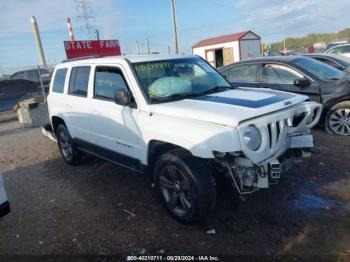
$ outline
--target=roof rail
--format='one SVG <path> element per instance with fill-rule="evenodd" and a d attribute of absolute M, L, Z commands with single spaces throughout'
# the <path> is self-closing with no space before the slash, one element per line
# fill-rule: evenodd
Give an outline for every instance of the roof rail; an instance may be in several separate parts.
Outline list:
<path fill-rule="evenodd" d="M 87 59 L 100 58 L 103 56 L 99 55 L 93 55 L 89 56 L 85 56 L 69 59 L 63 60 L 62 63 L 64 63 L 74 61 L 82 60 Z"/>

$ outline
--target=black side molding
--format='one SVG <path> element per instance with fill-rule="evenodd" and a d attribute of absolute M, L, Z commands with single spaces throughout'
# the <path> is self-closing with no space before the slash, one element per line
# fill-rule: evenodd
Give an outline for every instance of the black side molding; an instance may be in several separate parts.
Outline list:
<path fill-rule="evenodd" d="M 130 169 L 139 173 L 143 173 L 143 167 L 140 161 L 139 160 L 122 154 L 96 145 L 81 139 L 77 138 L 74 139 L 74 140 L 79 149 L 83 151 L 91 154 L 118 165 L 126 168 Z"/>

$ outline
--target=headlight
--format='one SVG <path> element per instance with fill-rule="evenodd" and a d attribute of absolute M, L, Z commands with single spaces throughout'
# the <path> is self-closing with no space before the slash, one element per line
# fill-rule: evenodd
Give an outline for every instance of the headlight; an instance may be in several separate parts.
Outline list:
<path fill-rule="evenodd" d="M 250 149 L 255 151 L 260 147 L 261 143 L 261 135 L 259 131 L 255 126 L 251 125 L 249 125 L 244 129 L 244 133 L 243 135 L 244 141 L 246 144 Z"/>

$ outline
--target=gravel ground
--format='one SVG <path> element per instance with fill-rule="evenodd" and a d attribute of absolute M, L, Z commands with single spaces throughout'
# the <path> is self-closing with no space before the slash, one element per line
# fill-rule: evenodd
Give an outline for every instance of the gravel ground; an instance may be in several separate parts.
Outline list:
<path fill-rule="evenodd" d="M 0 220 L 0 254 L 21 255 L 54 255 L 70 254 L 79 255 L 148 254 L 163 254 L 264 255 L 334 255 L 350 259 L 350 138 L 346 138 L 328 135 L 321 130 L 314 131 L 318 154 L 291 170 L 282 178 L 280 183 L 267 190 L 262 190 L 243 199 L 238 199 L 229 185 L 220 186 L 215 213 L 204 224 L 192 225 L 183 225 L 172 219 L 161 205 L 150 183 L 139 175 L 89 156 L 82 166 L 74 167 L 66 165 L 60 156 L 56 144 L 41 135 L 40 129 L 21 129 L 17 122 L 0 123 L 0 168 L 4 174 L 7 191 L 12 210 L 10 214 Z M 215 229 L 216 234 L 206 234 L 209 229 Z"/>

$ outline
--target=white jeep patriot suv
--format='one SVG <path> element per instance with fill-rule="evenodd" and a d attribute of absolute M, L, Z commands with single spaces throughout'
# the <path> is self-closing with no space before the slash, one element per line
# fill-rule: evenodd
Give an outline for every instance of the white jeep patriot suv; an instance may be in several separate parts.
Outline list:
<path fill-rule="evenodd" d="M 281 171 L 286 164 L 310 155 L 310 149 L 313 145 L 313 138 L 309 130 L 318 122 L 321 111 L 321 105 L 314 102 L 307 102 L 308 97 L 291 93 L 274 91 L 266 89 L 233 88 L 217 71 L 201 58 L 196 56 L 172 56 L 154 55 L 150 56 L 127 56 L 87 59 L 65 62 L 56 66 L 50 88 L 48 103 L 52 130 L 56 136 L 60 152 L 67 163 L 76 165 L 84 151 L 140 173 L 150 173 L 164 205 L 176 219 L 186 222 L 190 222 L 202 219 L 215 204 L 215 176 L 227 175 L 235 189 L 241 194 L 251 193 L 261 188 L 267 188 L 279 179 Z"/>

